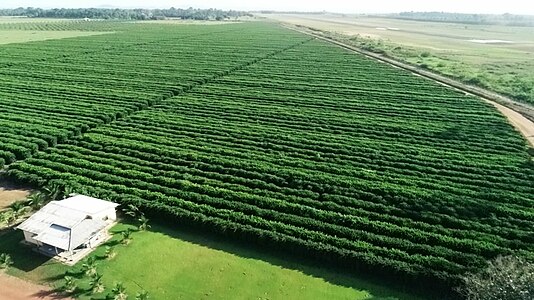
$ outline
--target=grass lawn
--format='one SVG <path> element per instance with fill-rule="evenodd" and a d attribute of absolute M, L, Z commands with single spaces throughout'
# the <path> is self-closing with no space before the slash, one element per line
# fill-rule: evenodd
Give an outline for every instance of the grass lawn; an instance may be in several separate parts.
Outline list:
<path fill-rule="evenodd" d="M 97 35 L 101 34 L 105 34 L 108 32 L 100 32 L 78 31 L 44 31 L 22 30 L 0 30 L 0 44 L 22 43 L 29 42 L 46 40 L 57 39 L 69 38 L 76 37 Z"/>
<path fill-rule="evenodd" d="M 88 293 L 83 292 L 78 296 L 82 299 L 104 299 L 106 294 L 116 282 L 122 282 L 132 300 L 138 291 L 147 290 L 152 299 L 353 299 L 419 299 L 411 295 L 402 293 L 334 271 L 265 254 L 258 251 L 221 240 L 203 237 L 199 234 L 174 230 L 156 225 L 149 231 L 132 233 L 132 242 L 126 246 L 118 243 L 120 234 L 107 243 L 118 253 L 111 261 L 104 258 L 105 246 L 99 247 L 93 254 L 97 259 L 97 272 L 102 274 L 106 292 L 92 296 Z M 0 253 L 10 253 L 15 263 L 8 273 L 31 281 L 49 284 L 56 287 L 60 285 L 66 272 L 78 279 L 79 286 L 83 289 L 88 288 L 88 283 L 81 271 L 81 263 L 72 267 L 65 266 L 35 253 L 19 243 L 23 236 L 20 231 L 10 231 L 0 235 Z M 115 233 L 119 233 L 131 225 L 120 224 L 111 229 Z"/>

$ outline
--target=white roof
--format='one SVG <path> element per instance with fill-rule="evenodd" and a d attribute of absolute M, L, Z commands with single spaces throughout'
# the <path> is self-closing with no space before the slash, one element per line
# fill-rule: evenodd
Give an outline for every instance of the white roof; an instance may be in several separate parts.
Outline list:
<path fill-rule="evenodd" d="M 92 215 L 118 206 L 118 204 L 111 202 L 87 196 L 81 195 L 76 195 L 69 198 L 59 201 L 64 208 L 69 208 L 83 212 L 87 214 Z"/>
<path fill-rule="evenodd" d="M 114 209 L 118 204 L 98 199 L 80 195 L 79 195 L 60 201 L 52 201 L 46 205 L 17 227 L 17 228 L 34 234 L 33 239 L 59 248 L 65 250 L 72 250 L 84 243 L 99 231 L 106 227 L 107 223 L 103 220 L 94 219 L 93 216 L 98 213 L 111 208 Z"/>
<path fill-rule="evenodd" d="M 78 224 L 71 228 L 64 227 L 56 224 L 52 224 L 50 225 L 33 238 L 38 241 L 51 245 L 64 250 L 70 250 L 74 249 L 88 241 L 94 235 L 106 227 L 107 223 L 101 220 L 85 219 Z"/>

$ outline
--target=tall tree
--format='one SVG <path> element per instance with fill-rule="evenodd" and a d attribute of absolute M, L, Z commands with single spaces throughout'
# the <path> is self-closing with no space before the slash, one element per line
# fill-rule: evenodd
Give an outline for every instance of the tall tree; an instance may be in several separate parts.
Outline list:
<path fill-rule="evenodd" d="M 464 284 L 459 290 L 463 294 L 470 300 L 530 300 L 534 299 L 534 262 L 529 261 L 524 258 L 515 256 L 509 256 L 503 257 L 501 256 L 490 262 L 486 268 L 482 272 L 475 274 L 469 274 L 463 278 Z"/>

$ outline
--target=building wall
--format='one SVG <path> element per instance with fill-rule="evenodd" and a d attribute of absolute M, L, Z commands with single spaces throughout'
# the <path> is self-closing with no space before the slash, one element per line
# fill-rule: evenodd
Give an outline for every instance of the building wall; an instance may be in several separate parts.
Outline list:
<path fill-rule="evenodd" d="M 106 219 L 114 221 L 116 220 L 116 210 L 113 208 L 106 210 L 97 214 L 90 216 L 94 219 L 99 219 L 101 220 Z"/>
<path fill-rule="evenodd" d="M 86 245 L 92 248 L 94 248 L 98 245 L 99 245 L 101 241 L 105 236 L 105 230 L 102 230 L 90 238 Z"/>
<path fill-rule="evenodd" d="M 30 243 L 40 246 L 42 245 L 41 242 L 38 241 L 32 238 L 32 237 L 34 234 L 30 232 L 24 231 L 23 230 L 25 240 Z"/>

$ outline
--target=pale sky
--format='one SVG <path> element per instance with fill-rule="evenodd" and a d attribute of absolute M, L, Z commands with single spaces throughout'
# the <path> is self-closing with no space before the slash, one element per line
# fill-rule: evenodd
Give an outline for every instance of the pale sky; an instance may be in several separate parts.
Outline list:
<path fill-rule="evenodd" d="M 51 8 L 64 7 L 68 8 L 89 7 L 99 7 L 108 6 L 130 8 L 168 8 L 172 6 L 179 8 L 193 7 L 198 8 L 213 8 L 243 10 L 321 11 L 325 11 L 348 13 L 383 13 L 409 11 L 437 11 L 471 13 L 493 13 L 497 14 L 506 13 L 534 15 L 534 3 L 529 0 L 509 0 L 505 1 L 483 0 L 370 0 L 363 1 L 351 0 L 325 0 L 321 1 L 307 0 L 266 0 L 262 1 L 246 0 L 154 0 L 150 1 L 144 0 L 83 0 L 79 1 L 67 0 L 0 0 L 0 8 L 32 7 Z"/>

